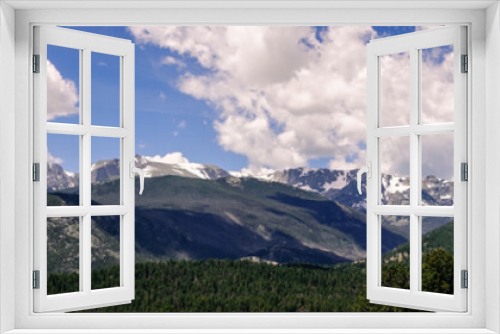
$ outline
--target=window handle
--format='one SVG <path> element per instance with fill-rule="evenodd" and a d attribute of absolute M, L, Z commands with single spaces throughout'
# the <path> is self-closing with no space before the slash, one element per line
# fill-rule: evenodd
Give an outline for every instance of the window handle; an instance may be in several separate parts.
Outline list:
<path fill-rule="evenodd" d="M 129 177 L 132 179 L 134 179 L 136 173 L 139 175 L 140 179 L 140 186 L 139 195 L 142 195 L 144 188 L 144 179 L 145 175 L 143 170 L 135 167 L 135 161 L 131 161 L 129 164 Z"/>
<path fill-rule="evenodd" d="M 367 174 L 367 178 L 371 178 L 371 162 L 368 162 L 366 167 L 363 167 L 358 170 L 357 175 L 357 186 L 358 192 L 361 196 L 362 192 L 361 186 L 362 178 L 362 174 L 366 173 Z"/>

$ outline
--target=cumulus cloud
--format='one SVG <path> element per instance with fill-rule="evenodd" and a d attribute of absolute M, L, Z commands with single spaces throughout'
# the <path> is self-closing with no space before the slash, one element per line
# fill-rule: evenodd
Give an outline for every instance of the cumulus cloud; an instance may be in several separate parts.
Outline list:
<path fill-rule="evenodd" d="M 150 161 L 156 162 L 173 164 L 184 163 L 189 163 L 189 161 L 186 157 L 185 158 L 181 152 L 171 152 L 173 153 L 168 153 L 164 156 L 156 155 L 152 157 L 148 156 L 143 157 Z"/>
<path fill-rule="evenodd" d="M 65 161 L 59 157 L 56 157 L 54 156 L 49 152 L 47 152 L 47 162 L 50 163 L 61 164 Z"/>
<path fill-rule="evenodd" d="M 318 39 L 316 29 L 308 27 L 129 27 L 139 45 L 151 44 L 175 53 L 180 57 L 194 58 L 206 71 L 190 72 L 188 67 L 178 79 L 177 86 L 181 92 L 206 102 L 220 113 L 212 124 L 217 133 L 217 142 L 223 149 L 246 156 L 249 162 L 246 171 L 257 173 L 264 168 L 280 169 L 306 166 L 311 159 L 330 158 L 329 168 L 359 168 L 365 164 L 364 143 L 366 139 L 366 42 L 380 36 L 370 27 L 331 27 L 322 31 Z M 382 80 L 383 86 L 384 118 L 398 122 L 407 122 L 409 118 L 404 109 L 408 94 L 408 59 L 403 55 L 387 56 L 387 70 Z M 422 65 L 433 73 L 422 79 L 422 85 L 429 84 L 422 101 L 423 108 L 429 108 L 429 122 L 437 122 L 450 112 L 450 107 L 440 109 L 453 91 L 449 65 L 450 55 L 443 51 L 437 59 L 431 57 Z M 405 166 L 409 151 L 387 150 L 382 162 L 391 162 L 392 173 L 409 174 Z"/>
<path fill-rule="evenodd" d="M 47 120 L 52 120 L 59 117 L 70 116 L 68 115 L 78 114 L 79 110 L 78 105 L 78 94 L 75 83 L 71 80 L 63 77 L 57 68 L 47 59 Z"/>
<path fill-rule="evenodd" d="M 178 67 L 179 68 L 184 68 L 186 65 L 182 60 L 175 58 L 171 56 L 167 56 L 161 60 L 161 64 L 166 65 L 174 65 Z"/>

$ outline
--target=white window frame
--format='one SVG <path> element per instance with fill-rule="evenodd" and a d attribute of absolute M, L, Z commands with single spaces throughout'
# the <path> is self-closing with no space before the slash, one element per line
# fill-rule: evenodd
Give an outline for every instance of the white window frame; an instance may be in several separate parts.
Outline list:
<path fill-rule="evenodd" d="M 467 182 L 461 180 L 460 169 L 462 163 L 467 163 L 467 130 L 466 126 L 467 104 L 467 73 L 461 72 L 461 56 L 467 54 L 466 28 L 462 26 L 450 26 L 373 40 L 367 46 L 367 160 L 370 171 L 367 180 L 367 298 L 373 303 L 427 310 L 455 311 L 460 312 L 467 310 L 467 290 L 461 287 L 461 270 L 467 270 L 467 249 L 462 246 L 467 245 Z M 441 294 L 422 291 L 421 271 L 422 251 L 422 217 L 453 217 L 454 223 L 454 270 L 454 294 Z M 454 99 L 453 122 L 429 124 L 421 124 L 422 76 L 421 69 L 422 49 L 452 45 L 454 52 L 453 73 Z M 453 134 L 454 205 L 452 206 L 429 206 L 421 205 L 422 195 L 422 148 L 421 139 L 423 135 L 442 134 Z M 385 215 L 400 215 L 409 217 L 410 271 L 410 286 L 408 290 L 382 286 L 382 257 L 381 253 L 382 227 L 381 217 Z M 381 79 L 381 56 L 409 52 L 409 125 L 384 127 L 382 123 Z M 410 205 L 382 205 L 381 200 L 381 138 L 395 138 L 400 136 L 409 138 L 410 198 Z"/>
<path fill-rule="evenodd" d="M 39 181 L 33 184 L 34 204 L 33 226 L 34 234 L 34 269 L 39 271 L 39 288 L 34 290 L 34 312 L 70 311 L 128 303 L 135 297 L 135 248 L 134 244 L 135 218 L 135 180 L 129 176 L 129 168 L 135 167 L 135 108 L 134 89 L 135 45 L 129 40 L 115 38 L 57 27 L 37 26 L 34 29 L 34 53 L 39 56 L 39 73 L 33 73 L 34 95 L 33 99 L 34 117 L 34 141 L 33 150 L 35 163 L 39 163 Z M 80 123 L 74 124 L 47 122 L 47 45 L 55 45 L 78 50 L 80 71 Z M 59 294 L 47 295 L 47 217 L 79 217 L 79 291 Z M 79 194 L 80 202 L 78 206 L 47 206 L 47 134 L 61 134 L 78 136 L 79 140 L 80 181 Z M 119 87 L 120 94 L 118 127 L 96 126 L 91 122 L 91 92 L 92 72 L 91 59 L 93 51 L 119 57 L 120 68 Z M 120 249 L 119 254 L 120 286 L 102 289 L 92 289 L 91 284 L 92 261 L 91 238 L 91 220 L 93 216 L 119 216 L 119 239 Z M 97 137 L 107 137 L 119 140 L 120 188 L 119 205 L 91 205 L 91 140 Z"/>
<path fill-rule="evenodd" d="M 486 164 L 488 153 L 494 153 L 500 141 L 494 124 L 487 122 L 487 115 L 492 121 L 499 119 L 493 110 L 500 108 L 500 100 L 492 89 L 499 88 L 500 69 L 495 64 L 500 58 L 500 43 L 498 2 L 449 2 L 443 1 L 403 4 L 399 1 L 397 5 L 408 9 L 388 9 L 393 5 L 386 2 L 337 2 L 333 4 L 324 2 L 274 2 L 251 4 L 247 2 L 231 5 L 213 1 L 203 3 L 163 3 L 163 9 L 127 9 L 105 10 L 95 8 L 106 6 L 106 2 L 76 2 L 79 9 L 70 8 L 54 10 L 59 6 L 72 6 L 66 2 L 24 2 L 8 1 L 1 4 L 1 28 L 0 74 L 6 74 L 0 80 L 0 157 L 15 159 L 15 167 L 0 163 L 0 175 L 14 174 L 14 180 L 2 180 L 0 187 L 0 203 L 2 223 L 0 227 L 0 291 L 2 295 L 0 304 L 1 330 L 16 329 L 15 333 L 36 333 L 38 329 L 61 329 L 61 333 L 75 332 L 79 329 L 89 329 L 88 333 L 102 333 L 106 329 L 120 331 L 126 328 L 128 333 L 143 332 L 146 328 L 161 329 L 173 333 L 178 328 L 191 329 L 195 332 L 249 332 L 245 328 L 253 328 L 257 332 L 283 332 L 285 328 L 295 332 L 338 332 L 355 328 L 364 333 L 379 332 L 390 333 L 441 332 L 488 333 L 500 331 L 500 302 L 498 296 L 500 281 L 500 260 L 494 260 L 486 266 L 484 259 L 486 252 L 498 254 L 500 239 L 498 204 L 500 197 L 500 178 L 495 172 L 498 165 Z M 33 24 L 79 25 L 162 25 L 354 25 L 413 25 L 464 24 L 468 26 L 470 67 L 468 99 L 469 114 L 468 130 L 471 134 L 468 144 L 470 157 L 469 205 L 468 210 L 470 242 L 468 246 L 469 261 L 468 313 L 405 314 L 340 313 L 287 314 L 34 314 L 31 285 L 32 260 L 28 261 L 32 243 L 32 214 L 30 197 L 32 186 L 29 176 L 31 171 L 32 113 L 30 63 Z M 13 11 L 9 5 L 35 9 Z M 15 189 L 15 203 L 8 198 Z M 159 5 L 144 1 L 144 7 Z M 3 145 L 6 141 L 15 145 Z M 486 128 L 493 130 L 487 135 Z M 491 205 L 485 207 L 486 199 Z M 15 29 L 15 42 L 12 37 Z"/>

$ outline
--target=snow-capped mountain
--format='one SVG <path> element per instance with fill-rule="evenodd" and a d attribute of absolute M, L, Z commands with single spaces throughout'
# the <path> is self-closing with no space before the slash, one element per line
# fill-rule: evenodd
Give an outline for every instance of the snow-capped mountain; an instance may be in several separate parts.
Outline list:
<path fill-rule="evenodd" d="M 366 210 L 366 201 L 365 192 L 360 196 L 357 191 L 356 178 L 357 170 L 333 170 L 321 168 L 296 168 L 255 176 L 242 176 L 233 172 L 228 172 L 214 165 L 195 163 L 166 163 L 157 161 L 137 155 L 135 159 L 136 166 L 144 170 L 146 177 L 156 177 L 169 175 L 208 180 L 215 180 L 221 178 L 240 178 L 253 177 L 265 182 L 277 182 L 320 194 L 325 197 L 362 211 Z M 453 182 L 441 179 L 434 176 L 426 176 L 422 181 L 422 201 L 428 205 L 452 205 Z M 382 204 L 401 205 L 409 204 L 409 195 L 410 181 L 408 176 L 382 175 L 382 191 L 381 198 Z M 49 192 L 77 186 L 79 179 L 78 174 L 65 171 L 60 165 L 52 163 L 47 165 L 49 170 L 48 181 Z M 105 182 L 119 177 L 119 159 L 111 159 L 94 163 L 91 168 L 91 182 Z"/>
<path fill-rule="evenodd" d="M 56 191 L 61 189 L 70 188 L 78 186 L 79 182 L 79 175 L 76 173 L 65 171 L 59 164 L 53 163 L 47 163 L 47 187 L 49 191 Z"/>
<path fill-rule="evenodd" d="M 318 168 L 296 168 L 276 172 L 269 175 L 266 179 L 270 181 L 284 183 L 309 191 L 321 193 L 335 192 L 345 187 L 349 183 L 356 180 L 356 176 L 357 170 L 333 170 Z"/>
<path fill-rule="evenodd" d="M 357 193 L 357 169 L 351 170 L 334 170 L 318 168 L 295 168 L 273 173 L 259 179 L 288 184 L 301 189 L 318 193 L 330 199 L 335 200 L 352 207 L 355 207 L 364 211 L 366 203 L 365 191 L 362 196 Z M 410 180 L 408 176 L 386 175 L 382 175 L 382 191 L 381 198 L 382 204 L 395 205 L 409 205 Z M 426 176 L 422 181 L 422 199 L 425 205 L 452 205 L 453 182 L 441 179 L 434 176 Z M 365 180 L 363 180 L 363 188 L 365 188 Z"/>
<path fill-rule="evenodd" d="M 198 178 L 208 180 L 213 180 L 224 177 L 231 176 L 228 172 L 214 165 L 195 163 L 164 163 L 150 160 L 144 157 L 137 155 L 135 159 L 136 166 L 144 170 L 146 177 L 156 177 L 170 175 L 192 178 Z M 75 187 L 79 185 L 79 174 L 66 171 L 60 165 L 53 163 L 48 163 L 48 172 L 47 187 L 49 191 L 55 191 L 67 188 Z M 120 166 L 119 159 L 115 159 L 104 160 L 93 163 L 91 167 L 91 182 L 95 183 L 104 182 L 118 178 L 120 174 Z"/>
<path fill-rule="evenodd" d="M 198 178 L 208 180 L 213 180 L 224 177 L 229 177 L 230 175 L 228 172 L 214 165 L 197 163 L 165 163 L 152 160 L 142 156 L 136 155 L 136 167 L 143 169 L 146 177 L 154 177 L 170 175 L 193 178 Z"/>

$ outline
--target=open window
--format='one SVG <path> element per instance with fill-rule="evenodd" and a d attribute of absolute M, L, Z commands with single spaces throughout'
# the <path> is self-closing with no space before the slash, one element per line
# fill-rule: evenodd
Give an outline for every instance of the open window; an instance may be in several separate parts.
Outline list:
<path fill-rule="evenodd" d="M 373 303 L 427 310 L 453 311 L 466 312 L 467 250 L 467 237 L 466 233 L 467 209 L 466 201 L 467 179 L 466 74 L 467 70 L 466 27 L 445 27 L 371 41 L 367 47 L 368 88 L 367 129 L 367 298 Z M 428 225 L 440 219 L 449 219 L 450 233 L 448 243 L 452 249 L 453 286 L 444 293 L 427 282 L 437 281 L 428 270 L 429 253 L 423 236 L 428 229 Z M 387 256 L 382 256 L 383 226 L 393 218 L 402 216 L 407 219 L 397 219 L 409 232 L 409 248 L 393 255 L 399 262 L 396 268 L 387 264 Z M 453 198 L 444 198 L 440 201 L 428 201 L 426 182 L 432 182 L 432 164 L 426 163 L 430 158 L 437 164 L 448 164 L 448 178 L 454 182 Z M 384 200 L 381 189 L 393 186 L 409 186 L 409 199 L 401 205 L 394 205 Z M 387 180 L 386 176 L 396 164 L 396 158 L 401 170 L 406 168 L 410 180 L 409 184 L 399 185 L 397 179 Z M 408 271 L 407 281 L 389 285 L 384 278 L 391 275 L 391 270 Z M 448 69 L 446 73 L 432 74 L 433 64 L 447 62 Z M 453 88 L 448 92 L 440 88 L 439 82 L 444 76 L 453 83 Z M 407 67 L 394 68 L 396 58 L 405 60 Z M 438 266 L 444 259 L 433 253 Z M 435 157 L 430 157 L 428 152 L 432 145 Z"/>
<path fill-rule="evenodd" d="M 34 176 L 34 220 L 34 312 L 67 311 L 128 303 L 134 298 L 134 176 L 134 58 L 134 45 L 130 41 L 54 27 L 34 27 L 33 77 L 34 81 Z M 91 181 L 100 178 L 94 172 L 92 163 L 96 154 L 105 154 L 106 150 L 114 150 L 113 157 L 119 157 L 115 163 L 112 177 L 116 180 L 110 185 L 115 188 L 111 195 L 104 198 L 92 188 Z M 93 271 L 101 264 L 95 261 L 95 253 L 105 253 L 107 261 L 114 265 L 115 273 L 98 286 L 92 284 Z M 56 142 L 58 150 L 73 164 L 72 173 L 52 170 L 54 157 L 50 150 Z M 63 196 L 56 198 L 49 193 L 51 178 L 63 178 L 68 186 Z M 79 78 L 74 83 L 63 79 L 53 64 L 56 60 L 64 64 L 59 66 Z M 47 93 L 62 90 L 72 91 L 72 101 L 64 101 Z M 104 69 L 102 64 L 114 69 L 113 74 L 107 75 L 103 83 L 99 81 Z M 96 225 L 109 231 L 113 238 L 103 238 L 98 235 Z M 63 281 L 51 282 L 52 273 L 59 273 L 58 279 Z M 49 85 L 60 85 L 55 89 L 47 90 Z"/>

